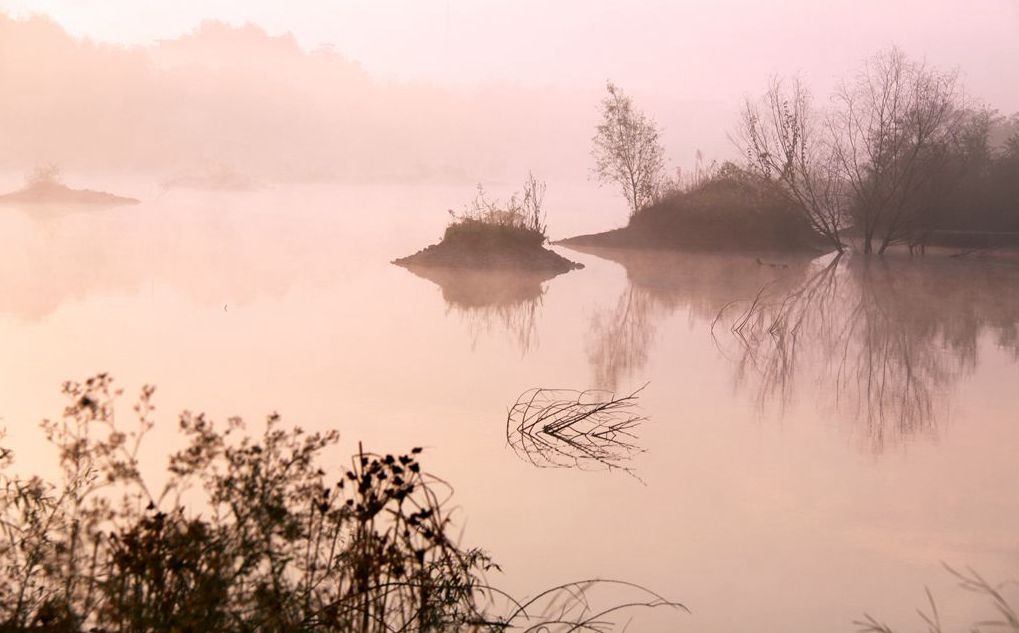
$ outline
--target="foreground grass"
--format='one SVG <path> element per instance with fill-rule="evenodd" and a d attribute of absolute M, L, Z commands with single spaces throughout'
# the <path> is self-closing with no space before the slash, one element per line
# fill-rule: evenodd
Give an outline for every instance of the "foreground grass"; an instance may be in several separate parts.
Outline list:
<path fill-rule="evenodd" d="M 968 592 L 974 593 L 987 599 L 991 610 L 987 617 L 970 625 L 967 631 L 975 633 L 996 631 L 1002 633 L 1019 633 L 1019 614 L 1011 604 L 1005 593 L 1009 587 L 1015 588 L 1016 582 L 991 583 L 974 570 L 968 568 L 964 573 L 945 564 L 946 569 L 958 582 L 959 587 Z M 926 592 L 928 603 L 927 609 L 917 609 L 917 614 L 929 633 L 947 633 L 950 629 L 943 625 L 936 601 L 929 588 Z M 868 613 L 862 619 L 855 622 L 860 633 L 895 633 L 897 631 Z"/>
<path fill-rule="evenodd" d="M 448 538 L 450 485 L 422 470 L 419 447 L 402 454 L 374 454 L 360 449 L 346 469 L 331 478 L 321 464 L 324 453 L 338 441 L 338 432 L 307 433 L 298 428 L 285 429 L 277 415 L 269 416 L 264 433 L 252 438 L 237 418 L 220 427 L 200 414 L 182 413 L 178 424 L 187 446 L 169 457 L 167 483 L 159 492 L 151 489 L 140 472 L 138 454 L 143 438 L 153 426 L 153 387 L 144 387 L 134 408 L 136 420 L 126 428 L 116 416 L 118 392 L 109 376 L 100 375 L 80 383 L 65 383 L 66 408 L 59 419 L 42 423 L 48 440 L 59 455 L 59 474 L 53 481 L 9 475 L 13 454 L 0 450 L 0 630 L 93 631 L 481 631 L 528 630 L 598 631 L 612 629 L 611 615 L 630 607 L 683 607 L 633 584 L 610 581 L 585 581 L 552 588 L 520 602 L 489 585 L 485 574 L 498 569 L 484 550 L 462 548 Z M 588 587 L 608 583 L 615 603 L 599 607 L 588 600 Z"/>

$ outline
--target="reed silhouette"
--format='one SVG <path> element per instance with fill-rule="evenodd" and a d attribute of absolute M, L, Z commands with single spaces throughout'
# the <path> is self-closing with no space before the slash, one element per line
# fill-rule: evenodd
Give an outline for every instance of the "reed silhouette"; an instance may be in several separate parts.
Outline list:
<path fill-rule="evenodd" d="M 154 422 L 153 386 L 144 387 L 134 407 L 135 421 L 126 425 L 118 414 L 119 391 L 104 373 L 63 387 L 67 405 L 60 418 L 42 422 L 46 437 L 59 456 L 57 478 L 21 478 L 9 472 L 14 456 L 4 449 L 0 457 L 0 630 L 91 631 L 403 631 L 610 630 L 612 614 L 632 607 L 684 608 L 633 583 L 591 579 L 554 587 L 521 602 L 491 586 L 485 575 L 498 569 L 484 550 L 461 547 L 450 538 L 452 486 L 422 469 L 420 447 L 401 454 L 374 454 L 360 447 L 345 470 L 328 474 L 322 458 L 338 441 L 338 432 L 311 433 L 283 426 L 280 415 L 269 415 L 262 433 L 250 436 L 236 417 L 220 427 L 202 414 L 182 412 L 178 425 L 187 445 L 169 456 L 165 486 L 153 489 L 142 472 L 138 451 Z M 612 601 L 602 606 L 592 589 L 611 587 Z"/>
<path fill-rule="evenodd" d="M 985 597 L 989 602 L 992 614 L 972 624 L 970 630 L 976 632 L 983 630 L 1005 631 L 1007 633 L 1019 633 L 1019 614 L 1013 606 L 1011 596 L 1019 584 L 1013 582 L 992 583 L 985 579 L 977 572 L 970 568 L 960 571 L 948 565 L 944 565 L 945 569 L 955 578 L 960 588 L 967 592 Z M 925 590 L 928 603 L 928 610 L 917 609 L 917 614 L 930 633 L 944 633 L 949 629 L 943 624 L 936 601 L 930 590 Z M 862 619 L 854 622 L 860 633 L 894 633 L 894 629 L 871 615 L 866 613 Z"/>

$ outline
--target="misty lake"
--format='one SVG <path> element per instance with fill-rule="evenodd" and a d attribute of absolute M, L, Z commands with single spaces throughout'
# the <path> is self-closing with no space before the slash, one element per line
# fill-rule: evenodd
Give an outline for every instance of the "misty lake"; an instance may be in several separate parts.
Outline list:
<path fill-rule="evenodd" d="M 631 630 L 735 631 L 849 631 L 864 611 L 910 629 L 929 585 L 947 623 L 980 618 L 983 602 L 958 590 L 941 563 L 975 569 L 988 578 L 1006 578 L 1019 564 L 1019 465 L 1019 260 L 981 260 L 970 257 L 802 258 L 750 255 L 556 250 L 586 267 L 549 280 L 471 272 L 414 273 L 388 263 L 439 239 L 448 215 L 472 194 L 471 186 L 293 186 L 234 193 L 170 190 L 128 181 L 110 190 L 144 200 L 138 206 L 97 209 L 3 207 L 0 211 L 0 342 L 0 418 L 22 471 L 50 469 L 38 421 L 61 414 L 60 382 L 108 371 L 126 391 L 123 412 L 143 383 L 157 384 L 158 425 L 146 448 L 146 465 L 157 478 L 176 439 L 176 413 L 198 409 L 219 420 L 239 414 L 254 428 L 273 410 L 290 423 L 342 431 L 338 468 L 358 446 L 392 452 L 423 445 L 425 466 L 454 485 L 463 542 L 484 545 L 502 567 L 492 583 L 521 596 L 569 580 L 602 577 L 636 581 L 689 606 L 693 613 L 637 612 Z M 507 444 L 507 411 L 521 393 L 535 387 L 633 391 L 644 385 L 635 451 L 625 470 L 537 467 Z M 610 228 L 624 222 L 624 206 L 605 190 L 551 183 L 546 204 L 553 239 Z"/>

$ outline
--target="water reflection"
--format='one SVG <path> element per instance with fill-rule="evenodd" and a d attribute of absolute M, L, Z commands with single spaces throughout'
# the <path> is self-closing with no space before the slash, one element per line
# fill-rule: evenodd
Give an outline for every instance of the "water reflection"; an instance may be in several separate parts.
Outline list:
<path fill-rule="evenodd" d="M 473 348 L 482 334 L 498 330 L 505 332 L 523 355 L 538 345 L 537 318 L 546 289 L 545 282 L 557 275 L 548 273 L 515 271 L 476 270 L 425 266 L 406 266 L 410 272 L 439 286 L 449 311 L 457 313 L 465 323 L 470 334 Z"/>
<path fill-rule="evenodd" d="M 136 296 L 159 287 L 170 288 L 199 304 L 219 311 L 226 302 L 233 306 L 247 305 L 264 296 L 282 297 L 297 280 L 313 283 L 327 283 L 341 274 L 345 263 L 316 247 L 328 229 L 319 227 L 316 233 L 295 222 L 263 213 L 265 202 L 232 210 L 219 198 L 208 199 L 209 210 L 193 203 L 177 205 L 168 200 L 129 207 L 42 205 L 31 208 L 4 208 L 0 214 L 0 267 L 5 272 L 0 280 L 0 314 L 32 322 L 44 319 L 64 305 L 97 297 Z"/>
<path fill-rule="evenodd" d="M 611 390 L 644 368 L 655 337 L 657 322 L 680 309 L 687 309 L 692 319 L 712 320 L 718 312 L 735 298 L 754 295 L 762 287 L 784 287 L 807 267 L 810 260 L 802 256 L 774 256 L 676 252 L 641 252 L 622 249 L 579 248 L 575 249 L 620 263 L 627 271 L 627 286 L 610 309 L 597 312 L 592 316 L 588 352 L 596 386 Z"/>
<path fill-rule="evenodd" d="M 769 293 L 748 304 L 734 317 L 720 319 L 730 321 L 733 338 L 739 343 L 738 381 L 755 391 L 761 404 L 776 400 L 783 407 L 801 384 L 810 378 L 821 394 L 829 395 L 833 409 L 858 423 L 861 438 L 872 450 L 881 451 L 888 443 L 936 433 L 953 386 L 977 367 L 979 339 L 987 331 L 1016 358 L 1019 300 L 1013 291 L 1019 281 L 1019 268 L 1005 264 L 979 264 L 931 259 L 845 257 L 815 262 L 812 269 L 794 289 L 784 293 Z"/>
<path fill-rule="evenodd" d="M 754 399 L 762 410 L 777 408 L 779 415 L 799 395 L 814 393 L 820 406 L 840 418 L 854 422 L 852 428 L 870 450 L 880 451 L 889 444 L 922 435 L 935 436 L 954 386 L 976 368 L 980 340 L 985 333 L 1019 360 L 1019 267 L 1010 262 L 976 262 L 945 257 L 907 258 L 822 257 L 812 261 L 687 253 L 649 254 L 596 252 L 625 266 L 629 283 L 613 309 L 593 317 L 589 358 L 599 385 L 612 386 L 645 366 L 657 323 L 682 307 L 688 310 L 691 319 L 709 326 L 721 352 L 732 362 L 737 387 Z"/>

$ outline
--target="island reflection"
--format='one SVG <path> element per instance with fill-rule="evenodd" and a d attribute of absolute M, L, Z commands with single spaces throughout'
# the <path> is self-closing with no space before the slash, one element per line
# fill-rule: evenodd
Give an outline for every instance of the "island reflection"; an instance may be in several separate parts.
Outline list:
<path fill-rule="evenodd" d="M 523 356 L 537 345 L 537 319 L 546 289 L 545 283 L 558 274 L 545 272 L 504 270 L 476 270 L 461 268 L 426 266 L 406 266 L 410 272 L 439 286 L 448 311 L 460 315 L 470 334 L 473 349 L 481 335 L 499 331 L 504 332 Z"/>
<path fill-rule="evenodd" d="M 627 271 L 627 285 L 612 308 L 592 316 L 589 355 L 596 385 L 609 389 L 643 371 L 660 322 L 684 308 L 692 320 L 708 327 L 721 354 L 731 362 L 736 388 L 753 399 L 762 412 L 775 408 L 779 414 L 798 397 L 813 395 L 819 406 L 852 423 L 852 431 L 873 452 L 914 437 L 936 435 L 953 388 L 976 369 L 981 341 L 985 335 L 1019 361 L 1019 300 L 1014 291 L 1019 283 L 1019 268 L 1014 262 L 933 256 L 924 258 L 889 256 L 880 259 L 827 255 L 816 259 L 708 253 L 655 253 L 600 249 L 589 252 L 621 264 Z"/>

